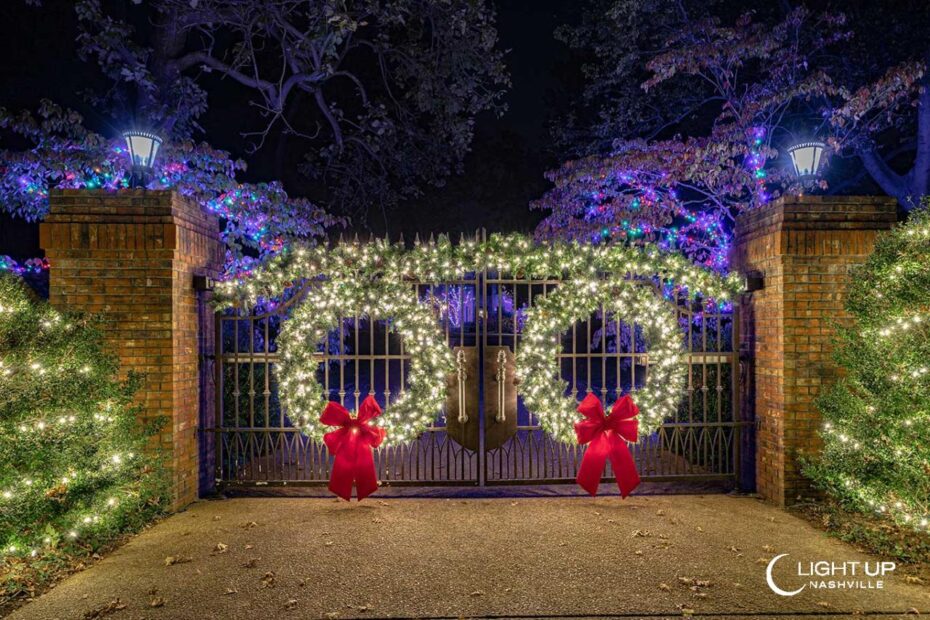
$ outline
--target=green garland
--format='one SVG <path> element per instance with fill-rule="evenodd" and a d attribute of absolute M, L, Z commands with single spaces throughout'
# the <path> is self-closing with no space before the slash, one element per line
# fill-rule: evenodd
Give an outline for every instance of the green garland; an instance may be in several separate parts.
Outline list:
<path fill-rule="evenodd" d="M 743 281 L 735 272 L 723 277 L 710 270 L 695 265 L 681 255 L 662 251 L 654 245 L 631 247 L 623 245 L 590 245 L 564 241 L 541 246 L 525 235 L 491 235 L 487 241 L 479 242 L 465 240 L 454 246 L 447 237 L 441 236 L 434 242 L 417 244 L 412 249 L 380 239 L 366 243 L 346 242 L 331 246 L 300 246 L 284 251 L 246 276 L 218 283 L 215 296 L 219 308 L 254 305 L 261 299 L 278 298 L 285 291 L 304 282 L 321 278 L 435 282 L 461 277 L 463 273 L 488 270 L 510 273 L 520 277 L 545 278 L 580 277 L 597 279 L 601 273 L 625 274 L 631 277 L 657 277 L 665 284 L 681 287 L 692 300 L 698 295 L 720 301 L 728 301 L 742 289 Z"/>
<path fill-rule="evenodd" d="M 347 316 L 368 317 L 371 321 L 388 319 L 390 329 L 402 337 L 405 351 L 410 357 L 410 367 L 406 379 L 407 386 L 376 421 L 387 431 L 385 445 L 394 445 L 415 439 L 433 421 L 443 405 L 445 396 L 445 376 L 454 369 L 452 355 L 435 317 L 428 306 L 421 304 L 413 287 L 409 284 L 386 281 L 339 280 L 325 281 L 309 289 L 306 297 L 284 324 L 278 341 L 282 356 L 279 368 L 281 394 L 292 418 L 297 420 L 304 433 L 315 440 L 321 441 L 325 433 L 334 429 L 321 424 L 318 419 L 329 399 L 327 389 L 316 380 L 320 360 L 317 354 L 318 345 Z"/>
<path fill-rule="evenodd" d="M 530 278 L 563 278 L 572 284 L 551 294 L 541 306 L 555 311 L 557 322 L 528 320 L 526 336 L 534 329 L 553 334 L 568 329 L 573 321 L 584 318 L 598 306 L 602 295 L 620 294 L 614 301 L 627 300 L 631 307 L 610 304 L 623 320 L 646 326 L 655 349 L 650 354 L 650 383 L 636 396 L 644 415 L 643 429 L 653 429 L 673 410 L 680 393 L 680 371 L 669 335 L 667 305 L 653 292 L 646 297 L 633 282 L 656 277 L 662 284 L 676 286 L 690 301 L 700 295 L 724 303 L 743 287 L 736 273 L 724 277 L 693 264 L 679 254 L 663 252 L 654 246 L 586 245 L 572 242 L 540 245 L 525 235 L 494 235 L 484 242 L 464 241 L 455 246 L 445 237 L 409 248 L 382 240 L 342 243 L 332 247 L 300 246 L 282 253 L 247 276 L 218 284 L 215 304 L 220 308 L 255 305 L 262 299 L 276 298 L 297 286 L 309 291 L 293 318 L 285 323 L 279 344 L 284 358 L 280 366 L 282 395 L 290 413 L 311 437 L 319 440 L 326 431 L 316 421 L 328 397 L 316 379 L 319 342 L 347 316 L 361 315 L 392 320 L 391 326 L 402 335 L 412 357 L 408 391 L 387 407 L 381 423 L 387 428 L 389 444 L 412 440 L 435 418 L 444 403 L 445 373 L 452 370 L 451 355 L 432 312 L 418 301 L 411 282 L 440 282 L 461 277 L 462 273 L 489 270 Z M 523 353 L 524 401 L 552 434 L 567 441 L 575 413 L 551 371 L 553 349 L 547 348 Z M 588 299 L 573 301 L 571 289 L 590 290 L 598 300 L 597 304 Z M 538 319 L 542 315 L 533 308 L 530 315 Z"/>
<path fill-rule="evenodd" d="M 575 443 L 573 425 L 579 419 L 575 394 L 565 395 L 569 384 L 559 377 L 559 360 L 561 336 L 576 322 L 585 319 L 602 306 L 619 320 L 640 326 L 645 339 L 649 344 L 647 382 L 640 390 L 634 390 L 634 400 L 641 412 L 639 429 L 643 436 L 656 431 L 664 420 L 674 414 L 685 385 L 685 367 L 682 355 L 682 340 L 674 311 L 645 283 L 613 278 L 599 281 L 567 281 L 528 310 L 521 346 L 516 357 L 516 373 L 521 394 L 528 409 L 534 413 L 543 428 L 556 439 L 568 443 Z"/>

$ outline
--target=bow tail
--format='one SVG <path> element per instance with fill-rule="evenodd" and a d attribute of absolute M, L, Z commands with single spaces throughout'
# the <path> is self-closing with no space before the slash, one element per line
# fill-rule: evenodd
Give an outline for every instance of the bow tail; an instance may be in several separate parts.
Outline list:
<path fill-rule="evenodd" d="M 600 481 L 605 467 L 609 452 L 608 444 L 604 434 L 600 434 L 593 439 L 588 446 L 583 456 L 576 480 L 577 483 L 592 496 L 596 496 Z"/>
<path fill-rule="evenodd" d="M 355 469 L 355 477 L 357 492 L 357 498 L 360 501 L 378 490 L 377 477 L 377 473 L 375 467 L 372 446 L 365 442 L 359 441 L 356 446 Z"/>
<path fill-rule="evenodd" d="M 328 487 L 330 491 L 347 501 L 351 501 L 352 490 L 357 464 L 358 447 L 359 443 L 356 439 L 351 437 L 346 439 L 335 454 L 332 470 Z"/>
<path fill-rule="evenodd" d="M 625 498 L 640 484 L 640 478 L 635 465 L 633 457 L 626 442 L 620 437 L 615 435 L 612 438 L 610 449 L 610 458 L 616 480 L 622 497 Z"/>

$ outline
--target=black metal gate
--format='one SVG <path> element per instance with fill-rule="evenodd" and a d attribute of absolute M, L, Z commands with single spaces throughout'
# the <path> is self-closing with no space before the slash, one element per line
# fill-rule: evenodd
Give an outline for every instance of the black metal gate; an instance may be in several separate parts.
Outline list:
<path fill-rule="evenodd" d="M 556 279 L 541 280 L 489 271 L 462 274 L 458 280 L 413 283 L 422 301 L 431 305 L 442 323 L 448 345 L 454 349 L 457 370 L 448 377 L 447 406 L 415 443 L 376 451 L 376 465 L 383 485 L 455 485 L 548 484 L 574 481 L 583 449 L 551 440 L 519 400 L 513 378 L 513 356 L 519 349 L 525 310 L 560 284 Z M 216 483 L 220 486 L 324 485 L 328 481 L 331 461 L 324 445 L 310 440 L 292 425 L 279 400 L 274 367 L 278 359 L 276 335 L 290 308 L 286 303 L 277 308 L 217 315 L 215 387 L 217 421 L 203 432 L 214 451 Z M 741 444 L 748 429 L 739 417 L 738 317 L 733 309 L 689 304 L 674 291 L 659 291 L 676 310 L 687 354 L 687 382 L 676 417 L 634 446 L 634 457 L 642 479 L 674 481 L 738 480 Z M 381 322 L 349 315 L 331 335 L 319 354 L 321 381 L 331 397 L 352 410 L 370 393 L 384 406 L 401 387 L 409 358 L 400 340 Z M 619 322 L 602 311 L 573 326 L 563 339 L 562 374 L 579 400 L 592 391 L 606 400 L 636 387 L 637 370 L 648 369 L 648 357 L 635 326 Z"/>

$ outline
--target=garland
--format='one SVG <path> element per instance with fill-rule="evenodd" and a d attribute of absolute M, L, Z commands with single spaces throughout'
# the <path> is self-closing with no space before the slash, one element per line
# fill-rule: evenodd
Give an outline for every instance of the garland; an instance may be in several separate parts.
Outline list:
<path fill-rule="evenodd" d="M 558 242 L 542 245 L 534 243 L 531 237 L 517 234 L 494 235 L 482 243 L 464 239 L 456 246 L 444 235 L 435 241 L 417 244 L 411 249 L 379 239 L 368 242 L 342 242 L 331 247 L 302 245 L 284 250 L 248 275 L 217 283 L 216 304 L 222 309 L 239 305 L 254 306 L 262 300 L 276 298 L 299 283 L 320 278 L 434 282 L 460 277 L 462 273 L 487 270 L 537 278 L 583 277 L 591 281 L 598 279 L 600 273 L 624 274 L 630 277 L 656 277 L 664 284 L 680 288 L 692 300 L 698 295 L 721 302 L 729 300 L 742 289 L 742 280 L 735 272 L 725 276 L 695 265 L 681 254 L 665 252 L 650 244 L 640 246 L 580 244 L 576 242 Z"/>
<path fill-rule="evenodd" d="M 220 309 L 243 305 L 248 306 L 279 297 L 298 286 L 309 288 L 308 296 L 283 327 L 279 342 L 283 357 L 279 369 L 283 399 L 291 415 L 311 438 L 320 440 L 326 429 L 317 420 L 329 397 L 316 378 L 319 342 L 347 316 L 367 316 L 374 320 L 391 319 L 391 329 L 402 336 L 411 357 L 407 391 L 388 406 L 377 422 L 387 430 L 387 445 L 411 441 L 431 423 L 443 405 L 446 373 L 453 369 L 451 354 L 431 309 L 420 303 L 410 281 L 439 282 L 484 269 L 532 278 L 563 278 L 565 283 L 529 312 L 519 364 L 524 402 L 536 414 L 544 428 L 560 440 L 571 441 L 572 422 L 577 419 L 574 400 L 564 395 L 565 385 L 556 380 L 551 365 L 558 360 L 559 335 L 575 321 L 586 317 L 604 302 L 623 320 L 643 326 L 651 346 L 648 384 L 637 392 L 636 401 L 644 413 L 643 432 L 651 432 L 674 410 L 682 388 L 676 319 L 661 298 L 641 284 L 644 277 L 675 288 L 691 301 L 699 295 L 723 304 L 742 288 L 742 281 L 735 273 L 724 277 L 695 265 L 679 254 L 663 252 L 654 246 L 591 245 L 563 241 L 541 246 L 525 235 L 492 235 L 486 242 L 462 241 L 454 246 L 446 236 L 409 248 L 383 240 L 343 242 L 330 247 L 302 246 L 285 250 L 247 276 L 218 283 L 215 303 Z"/>
<path fill-rule="evenodd" d="M 647 436 L 659 428 L 664 419 L 674 414 L 685 384 L 685 367 L 682 356 L 681 336 L 674 313 L 664 301 L 645 283 L 616 278 L 595 281 L 575 280 L 566 282 L 527 311 L 522 343 L 516 358 L 516 372 L 524 402 L 537 418 L 544 430 L 556 439 L 568 443 L 575 443 L 574 423 L 578 421 L 577 402 L 574 394 L 565 396 L 569 384 L 559 377 L 559 355 L 561 351 L 561 337 L 575 322 L 585 319 L 602 306 L 619 320 L 640 326 L 644 338 L 649 344 L 647 381 L 641 389 L 635 390 L 635 401 L 641 412 L 640 433 Z"/>
<path fill-rule="evenodd" d="M 325 281 L 308 289 L 307 296 L 283 325 L 278 341 L 282 356 L 278 369 L 281 393 L 289 414 L 310 438 L 321 442 L 329 428 L 320 422 L 319 416 L 329 402 L 328 391 L 316 378 L 319 364 L 318 346 L 345 316 L 367 317 L 371 321 L 388 319 L 390 331 L 402 336 L 404 349 L 410 356 L 410 365 L 406 380 L 407 385 L 376 422 L 386 430 L 385 445 L 393 445 L 413 440 L 432 422 L 444 404 L 446 375 L 453 370 L 452 353 L 431 310 L 419 302 L 415 291 L 409 284 L 380 281 L 338 279 Z"/>

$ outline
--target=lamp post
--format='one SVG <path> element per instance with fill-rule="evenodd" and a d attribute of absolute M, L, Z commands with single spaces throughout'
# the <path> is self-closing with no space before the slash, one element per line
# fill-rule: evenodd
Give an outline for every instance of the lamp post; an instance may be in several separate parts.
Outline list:
<path fill-rule="evenodd" d="M 826 149 L 826 144 L 818 141 L 810 141 L 797 144 L 787 149 L 797 178 L 802 181 L 812 181 L 819 178 L 824 153 Z"/>
<path fill-rule="evenodd" d="M 160 137 L 150 132 L 137 130 L 131 130 L 123 133 L 130 155 L 132 166 L 131 186 L 136 187 L 145 187 L 146 182 L 153 169 L 155 160 L 162 141 Z"/>

